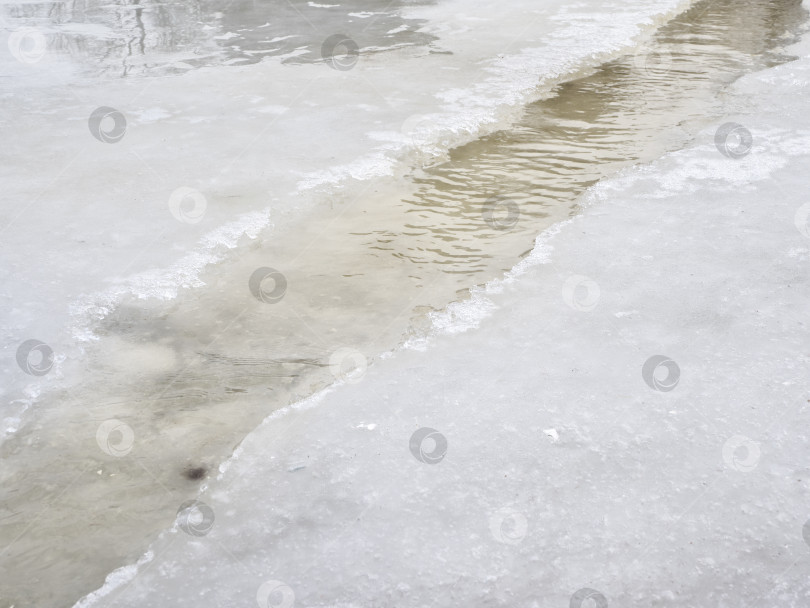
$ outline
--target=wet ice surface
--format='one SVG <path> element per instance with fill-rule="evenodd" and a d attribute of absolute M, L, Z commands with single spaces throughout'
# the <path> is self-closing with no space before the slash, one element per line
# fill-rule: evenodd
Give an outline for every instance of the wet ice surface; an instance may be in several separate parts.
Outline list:
<path fill-rule="evenodd" d="M 49 53 L 73 60 L 85 76 L 125 77 L 177 73 L 205 66 L 242 65 L 258 62 L 268 57 L 280 57 L 283 61 L 295 63 L 322 61 L 321 48 L 325 38 L 334 33 L 335 24 L 341 24 L 341 33 L 355 40 L 359 48 L 367 52 L 429 43 L 434 37 L 418 32 L 424 20 L 402 18 L 401 8 L 434 3 L 425 2 L 357 0 L 337 3 L 324 3 L 278 0 L 235 0 L 225 3 L 207 0 L 187 2 L 161 2 L 150 0 L 125 4 L 91 0 L 79 3 L 63 2 L 6 3 L 1 7 L 0 20 L 10 32 L 20 28 L 37 28 L 42 34 Z M 4 55 L 1 65 L 14 59 Z"/>
<path fill-rule="evenodd" d="M 324 355 L 354 345 L 351 333 L 334 339 L 333 326 L 352 330 L 370 309 L 378 319 L 389 313 L 370 298 L 347 297 L 336 307 L 335 276 L 302 294 L 311 314 L 297 319 L 303 284 L 313 268 L 322 280 L 324 260 L 289 276 L 291 289 L 277 309 L 259 302 L 249 291 L 247 279 L 256 268 L 269 265 L 266 244 L 319 202 L 345 207 L 375 177 L 401 171 L 475 135 L 482 124 L 503 124 L 538 94 L 538 78 L 547 82 L 617 53 L 681 4 L 663 0 L 628 8 L 617 7 L 609 18 L 551 4 L 515 3 L 499 12 L 500 28 L 492 30 L 487 6 L 466 6 L 461 20 L 453 4 L 425 11 L 447 54 L 412 48 L 365 55 L 349 73 L 320 64 L 291 65 L 268 61 L 246 66 L 204 67 L 173 78 L 87 80 L 60 54 L 48 54 L 37 63 L 11 62 L 2 118 L 10 133 L 4 164 L 3 247 L 5 295 L 3 346 L 7 363 L 3 368 L 4 431 L 19 432 L 3 445 L 3 557 L 2 596 L 16 603 L 64 605 L 99 585 L 113 567 L 136 560 L 150 540 L 172 522 L 177 506 L 195 494 L 202 477 L 230 454 L 235 444 L 269 411 L 313 392 L 301 369 L 320 369 L 328 380 L 334 379 Z M 16 347 L 30 336 L 45 339 L 57 353 L 53 369 L 45 376 L 26 376 L 15 362 Z M 125 135 L 114 144 L 100 142 L 89 132 L 88 117 L 101 105 L 119 109 L 128 121 Z M 206 200 L 201 210 L 177 204 L 172 194 L 192 188 Z M 370 352 L 379 354 L 396 343 L 402 331 L 386 335 Z M 295 349 L 282 349 L 276 336 L 294 336 L 303 333 Z M 538 28 L 525 33 L 526 15 L 534 15 Z M 415 130 L 408 118 L 433 114 Z M 527 48 L 510 49 L 517 30 Z M 515 54 L 493 60 L 506 49 Z"/>
<path fill-rule="evenodd" d="M 373 365 L 359 384 L 338 386 L 269 419 L 247 439 L 200 498 L 202 519 L 189 529 L 188 519 L 161 537 L 138 569 L 116 572 L 98 596 L 79 605 L 139 606 L 157 601 L 179 606 L 286 605 L 317 606 L 427 605 L 564 606 L 580 588 L 595 589 L 610 605 L 803 607 L 810 601 L 807 508 L 810 489 L 806 459 L 808 331 L 804 313 L 809 293 L 810 215 L 805 176 L 810 168 L 810 120 L 806 105 L 810 74 L 810 44 L 803 42 L 798 61 L 748 76 L 732 86 L 724 119 L 701 133 L 693 146 L 594 187 L 583 215 L 538 238 L 536 249 L 505 281 L 494 282 L 438 320 L 436 337 Z M 737 121 L 754 136 L 751 152 L 736 159 L 719 151 L 714 134 L 724 121 Z M 642 373 L 646 362 L 658 354 L 668 359 L 654 374 Z M 740 130 L 722 148 L 733 155 L 746 133 Z M 436 432 L 414 448 L 414 434 L 426 426 Z"/>
<path fill-rule="evenodd" d="M 74 387 L 38 401 L 34 423 L 6 446 L 6 486 L 15 488 L 4 526 L 16 540 L 11 552 L 17 573 L 7 578 L 23 589 L 46 577 L 51 583 L 38 589 L 48 598 L 94 587 L 72 573 L 80 568 L 99 583 L 111 566 L 136 560 L 147 540 L 170 523 L 177 506 L 196 492 L 198 480 L 225 458 L 247 429 L 275 406 L 300 399 L 312 390 L 301 370 L 316 369 L 331 381 L 327 354 L 362 338 L 367 325 L 388 319 L 391 293 L 402 295 L 401 268 L 363 264 L 345 270 L 354 253 L 344 240 L 345 214 L 334 212 L 296 224 L 308 186 L 339 187 L 343 175 L 374 176 L 386 157 L 347 162 L 374 142 L 385 152 L 424 137 L 421 125 L 415 133 L 381 130 L 414 109 L 404 98 L 422 94 L 412 81 L 395 82 L 384 73 L 427 58 L 459 74 L 421 83 L 427 87 L 462 83 L 468 88 L 444 93 L 441 120 L 462 119 L 464 131 L 490 107 L 536 85 L 536 77 L 562 58 L 577 57 L 638 33 L 639 13 L 630 12 L 607 26 L 599 16 L 564 13 L 541 23 L 593 29 L 609 36 L 590 47 L 578 40 L 552 60 L 526 53 L 512 63 L 465 71 L 471 58 L 489 58 L 504 40 L 470 44 L 485 27 L 471 19 L 441 40 L 459 56 L 410 55 L 372 59 L 338 80 L 326 66 L 295 66 L 316 77 L 314 98 L 304 95 L 304 107 L 264 106 L 262 99 L 231 103 L 237 86 L 291 94 L 301 72 L 275 72 L 274 64 L 218 72 L 199 70 L 186 80 L 204 94 L 189 107 L 188 96 L 172 88 L 180 81 L 156 80 L 144 91 L 126 84 L 135 95 L 174 104 L 169 117 L 154 108 L 136 114 L 139 142 L 124 165 L 109 153 L 138 137 L 133 129 L 115 146 L 105 146 L 75 173 L 69 168 L 69 188 L 52 188 L 47 196 L 70 197 L 75 204 L 15 209 L 26 228 L 6 230 L 15 268 L 25 270 L 20 285 L 33 300 L 10 311 L 11 319 L 58 325 L 63 321 L 52 301 L 71 301 L 77 293 L 115 276 L 113 288 L 89 304 L 88 312 L 109 314 L 102 323 L 87 325 L 102 341 L 82 358 L 68 343 L 56 368 Z M 482 239 L 480 204 L 494 175 L 504 182 L 561 186 L 551 174 L 580 173 L 552 160 L 571 142 L 556 131 L 570 115 L 550 112 L 543 130 L 544 107 L 518 135 L 487 138 L 453 153 L 449 164 L 425 170 L 414 198 L 404 201 L 422 216 L 401 233 L 362 235 L 373 222 L 362 214 L 385 209 L 352 205 L 353 234 L 387 255 L 409 255 L 417 270 L 405 279 L 427 282 L 425 268 L 444 257 L 448 271 L 460 274 L 459 285 L 493 257 L 499 241 Z M 199 224 L 177 221 L 166 202 L 171 190 L 147 177 L 216 173 L 222 158 L 231 154 L 234 135 L 253 146 L 241 161 L 225 167 L 235 175 L 210 182 L 233 189 L 226 194 L 204 193 L 209 205 Z M 583 102 L 582 114 L 592 123 L 619 121 L 622 97 L 632 97 L 633 72 L 624 61 L 608 65 L 593 77 L 562 86 L 561 101 L 598 99 L 593 109 Z M 255 268 L 287 257 L 298 263 L 283 303 L 269 308 L 248 292 L 246 279 Z M 351 105 L 358 100 L 368 101 L 371 88 L 350 89 L 358 73 L 373 81 L 375 92 L 393 86 L 402 98 L 388 106 Z M 316 243 L 314 255 L 305 255 L 276 234 L 303 222 L 317 229 L 300 235 Z M 633 140 L 633 129 L 621 134 L 596 128 L 607 161 L 613 147 Z M 365 352 L 380 353 L 396 343 L 403 331 L 400 318 Z M 752 36 L 732 46 L 730 63 L 748 67 L 746 56 L 760 39 Z M 374 274 L 379 267 L 387 269 L 380 289 L 364 289 L 345 279 Z M 299 142 L 297 135 L 329 133 L 332 146 L 311 155 L 311 138 Z M 543 177 L 510 160 L 522 154 L 542 160 Z M 753 8 L 777 34 L 786 27 L 758 2 Z M 438 145 L 419 150 L 418 159 L 435 156 L 454 140 L 448 136 Z M 123 222 L 120 203 L 137 194 L 153 206 L 129 206 Z M 327 191 L 331 203 L 340 208 L 355 192 Z M 474 184 L 467 207 L 444 204 L 464 202 L 458 179 Z M 181 264 L 131 277 L 135 268 L 159 267 L 179 256 Z M 255 132 L 256 115 L 272 114 L 266 135 Z M 25 246 L 48 243 L 46 265 Z M 361 111 L 375 114 L 374 130 L 364 139 L 356 130 L 369 128 Z M 28 94 L 20 99 L 44 108 L 55 99 Z M 66 143 L 74 142 L 55 115 L 44 131 L 55 125 Z M 470 91 L 468 80 L 485 73 L 497 75 Z M 257 238 L 250 247 L 234 247 L 243 231 Z M 20 133 L 36 132 L 39 123 L 29 116 Z M 621 81 L 612 96 L 591 93 Z M 223 230 L 215 227 L 241 211 L 241 218 Z M 335 128 L 336 107 L 351 119 Z M 86 229 L 100 227 L 101 250 Z M 304 458 L 289 464 L 289 472 L 305 470 Z M 529 223 L 522 225 L 528 246 L 535 233 Z M 154 298 L 115 300 L 122 292 Z M 103 428 L 112 434 L 111 444 L 97 441 Z M 435 99 L 421 99 L 421 110 L 435 109 Z M 126 418 L 134 433 L 109 419 Z M 376 200 L 391 205 L 397 190 Z M 24 142 L 35 149 L 43 140 L 32 136 Z M 528 220 L 531 197 L 520 201 Z M 516 26 L 519 10 L 503 17 Z M 684 58 L 674 57 L 675 70 L 685 68 Z M 101 196 L 90 208 L 82 196 Z M 135 440 L 132 452 L 114 450 Z M 472 324 L 479 314 L 473 309 L 464 322 Z M 576 160 L 577 151 L 566 150 L 566 161 Z M 522 248 L 502 257 L 512 263 Z M 635 117 L 640 124 L 651 118 L 640 111 Z M 269 220 L 277 223 L 275 231 L 262 228 Z M 84 119 L 75 118 L 76 127 L 86 131 Z M 115 188 L 94 189 L 108 180 Z M 206 263 L 219 259 L 223 263 L 204 269 Z M 143 170 L 131 176 L 132 162 Z M 302 180 L 301 167 L 313 169 Z M 593 169 L 583 160 L 582 174 Z M 283 188 L 299 189 L 285 197 Z M 179 297 L 166 306 L 159 300 Z M 526 40 L 542 39 L 537 31 Z"/>
<path fill-rule="evenodd" d="M 538 96 L 538 79 L 546 83 L 617 52 L 685 2 L 650 0 L 640 7 L 617 7 L 608 20 L 586 8 L 580 13 L 555 1 L 538 5 L 528 0 L 501 10 L 495 30 L 487 24 L 487 6 L 466 6 L 461 17 L 453 4 L 408 9 L 406 18 L 429 20 L 428 34 L 441 37 L 441 46 L 399 48 L 396 52 L 364 54 L 355 69 L 341 72 L 322 63 L 293 65 L 271 60 L 245 66 L 207 66 L 168 78 L 84 78 L 66 53 L 52 52 L 29 64 L 6 57 L 2 120 L 10 142 L 3 156 L 3 278 L 8 286 L 2 319 L 2 347 L 12 365 L 1 368 L 3 398 L 12 404 L 3 414 L 3 433 L 14 432 L 25 422 L 23 414 L 45 388 L 79 385 L 95 367 L 86 363 L 85 350 L 100 334 L 98 321 L 125 304 L 147 309 L 204 284 L 201 276 L 210 266 L 241 254 L 259 239 L 271 239 L 291 221 L 319 204 L 346 205 L 374 178 L 400 174 L 413 164 L 515 117 L 524 102 Z M 44 341 L 57 353 L 52 373 L 35 379 L 20 374 L 12 359 L 19 344 L 33 338 Z M 91 113 L 104 107 L 116 110 L 126 122 L 125 135 L 112 145 L 95 139 L 88 128 Z M 146 383 L 155 367 L 143 364 L 146 355 L 132 359 L 121 376 Z M 537 26 L 525 32 L 527 14 Z M 101 359 L 114 348 L 101 347 Z M 520 47 L 512 47 L 519 31 Z"/>

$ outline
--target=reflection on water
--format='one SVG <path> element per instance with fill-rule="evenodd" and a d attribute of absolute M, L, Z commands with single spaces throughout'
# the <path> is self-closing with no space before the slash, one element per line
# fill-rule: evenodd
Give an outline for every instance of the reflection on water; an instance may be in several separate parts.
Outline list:
<path fill-rule="evenodd" d="M 461 290 L 499 275 L 531 247 L 534 237 L 552 222 L 576 212 L 575 199 L 587 186 L 619 169 L 683 144 L 692 128 L 714 118 L 717 91 L 745 71 L 786 60 L 775 50 L 790 39 L 784 35 L 807 17 L 798 1 L 712 0 L 701 3 L 662 29 L 645 52 L 605 64 L 589 76 L 559 85 L 548 99 L 529 106 L 518 125 L 454 150 L 446 163 L 416 172 L 407 184 L 382 185 L 356 203 L 309 217 L 294 229 L 240 253 L 239 257 L 209 270 L 205 288 L 187 292 L 171 304 L 132 302 L 109 316 L 101 330 L 102 338 L 86 363 L 90 371 L 81 386 L 42 401 L 35 434 L 22 432 L 3 446 L 5 500 L 0 516 L 1 559 L 0 596 L 20 605 L 64 606 L 97 586 L 112 568 L 136 560 L 153 536 L 172 523 L 177 505 L 194 495 L 198 485 L 183 472 L 215 467 L 267 413 L 331 381 L 330 355 L 348 345 L 372 355 L 395 345 L 424 310 L 445 305 Z M 125 458 L 102 459 L 94 435 L 101 421 L 125 419 L 137 436 L 136 448 Z M 247 288 L 252 271 L 271 262 L 285 274 L 289 287 L 282 301 L 272 304 L 260 303 Z M 136 35 L 128 44 L 149 49 L 160 15 L 177 15 L 169 5 L 152 15 L 143 40 Z M 92 10 L 113 12 L 136 32 L 146 13 L 125 15 L 121 7 Z M 238 29 L 239 18 L 224 27 L 225 17 L 217 17 L 219 32 Z M 265 19 L 253 16 L 252 32 L 260 32 Z M 215 14 L 194 4 L 199 20 Z M 174 43 L 177 49 L 183 37 L 174 26 Z M 200 28 L 193 24 L 187 34 L 192 40 Z"/>
<path fill-rule="evenodd" d="M 435 38 L 419 32 L 420 20 L 404 20 L 400 14 L 403 6 L 417 4 L 406 0 L 354 0 L 335 2 L 314 2 L 303 0 L 191 0 L 183 2 L 162 2 L 158 0 L 131 0 L 127 2 L 105 2 L 98 0 L 68 0 L 63 2 L 31 2 L 4 4 L 0 9 L 7 31 L 23 26 L 40 28 L 46 35 L 49 51 L 62 53 L 86 67 L 88 74 L 121 75 L 171 73 L 208 65 L 242 65 L 257 62 L 268 56 L 282 56 L 287 63 L 319 61 L 321 44 L 328 36 L 338 33 L 347 35 L 356 41 L 363 53 L 408 45 L 425 45 Z M 423 0 L 418 4 L 429 4 L 436 0 Z"/>

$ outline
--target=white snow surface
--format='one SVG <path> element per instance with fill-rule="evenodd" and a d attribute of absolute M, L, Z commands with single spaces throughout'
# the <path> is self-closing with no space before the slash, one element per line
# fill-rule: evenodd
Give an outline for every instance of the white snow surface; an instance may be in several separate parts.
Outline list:
<path fill-rule="evenodd" d="M 807 176 L 810 172 L 810 116 L 806 92 L 810 77 L 810 44 L 801 43 L 801 60 L 742 78 L 731 90 L 727 120 L 742 123 L 754 135 L 754 150 L 739 161 L 720 155 L 713 142 L 715 127 L 702 133 L 691 147 L 604 182 L 590 191 L 585 212 L 545 238 L 517 273 L 478 292 L 482 315 L 462 314 L 457 327 L 445 316 L 428 344 L 398 352 L 370 367 L 361 383 L 341 385 L 273 416 L 251 434 L 200 497 L 217 517 L 207 536 L 189 536 L 178 528 L 164 533 L 151 549 L 155 556 L 125 585 L 111 591 L 95 605 L 252 606 L 306 606 L 311 607 L 462 606 L 561 607 L 582 587 L 599 591 L 609 606 L 810 606 L 810 550 L 801 533 L 810 515 L 809 423 L 807 302 L 810 298 Z M 672 358 L 681 372 L 673 391 L 654 391 L 642 377 L 643 363 L 656 354 Z M 424 426 L 446 438 L 447 456 L 432 465 L 411 454 L 409 439 Z M 567 279 L 584 276 L 599 288 L 596 306 Z M 422 449 L 429 455 L 434 444 L 427 438 Z"/>

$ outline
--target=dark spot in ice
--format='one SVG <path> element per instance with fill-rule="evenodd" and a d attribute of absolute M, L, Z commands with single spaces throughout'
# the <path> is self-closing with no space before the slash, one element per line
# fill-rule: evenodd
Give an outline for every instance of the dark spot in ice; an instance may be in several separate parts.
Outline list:
<path fill-rule="evenodd" d="M 190 480 L 197 480 L 202 478 L 206 475 L 207 471 L 206 467 L 195 467 L 187 468 L 183 473 L 184 477 Z"/>

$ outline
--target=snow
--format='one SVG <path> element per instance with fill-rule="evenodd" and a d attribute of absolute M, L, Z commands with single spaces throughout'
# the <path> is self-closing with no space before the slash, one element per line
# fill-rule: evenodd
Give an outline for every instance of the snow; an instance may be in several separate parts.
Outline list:
<path fill-rule="evenodd" d="M 359 383 L 345 382 L 270 417 L 248 437 L 199 497 L 217 517 L 207 536 L 188 536 L 177 526 L 152 544 L 153 559 L 122 587 L 94 605 L 252 606 L 511 606 L 807 606 L 810 601 L 808 530 L 810 470 L 806 463 L 810 411 L 806 383 L 810 366 L 806 309 L 810 297 L 807 176 L 810 169 L 810 113 L 803 93 L 810 79 L 810 42 L 795 49 L 801 60 L 740 79 L 729 92 L 727 117 L 704 131 L 691 147 L 598 184 L 586 196 L 584 214 L 539 237 L 535 251 L 504 279 L 476 290 L 471 299 L 436 317 L 433 338 L 370 365 Z M 715 144 L 715 131 L 728 121 L 741 124 L 754 136 L 751 152 L 740 159 L 723 155 Z"/>

